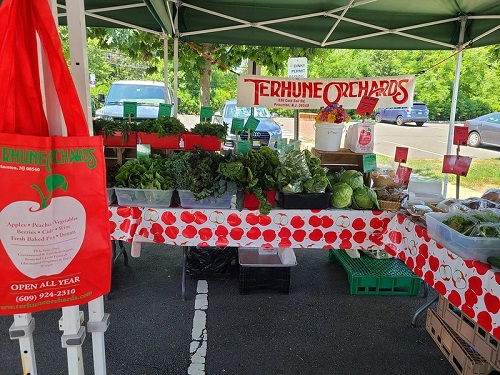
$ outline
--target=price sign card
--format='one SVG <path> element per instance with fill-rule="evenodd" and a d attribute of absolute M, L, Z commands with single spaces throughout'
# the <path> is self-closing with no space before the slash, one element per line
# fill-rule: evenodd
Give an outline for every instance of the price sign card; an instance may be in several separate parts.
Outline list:
<path fill-rule="evenodd" d="M 137 102 L 123 102 L 123 117 L 126 118 L 137 118 Z"/>
<path fill-rule="evenodd" d="M 237 145 L 237 149 L 238 153 L 243 154 L 248 154 L 251 150 L 251 145 L 250 141 L 244 140 L 242 141 L 238 141 Z"/>
<path fill-rule="evenodd" d="M 467 143 L 468 137 L 468 132 L 469 128 L 464 126 L 455 126 L 454 129 L 453 143 L 454 145 L 467 146 L 468 142 Z"/>
<path fill-rule="evenodd" d="M 363 154 L 363 169 L 364 173 L 372 172 L 377 170 L 376 155 L 374 154 Z"/>
<path fill-rule="evenodd" d="M 240 118 L 233 118 L 231 125 L 231 129 L 230 130 L 231 134 L 240 134 L 243 132 L 244 124 L 244 119 Z"/>
<path fill-rule="evenodd" d="M 465 156 L 445 155 L 443 160 L 443 164 L 442 173 L 448 173 L 462 176 L 466 177 L 471 164 L 472 158 Z"/>
<path fill-rule="evenodd" d="M 355 114 L 358 114 L 362 116 L 369 117 L 370 117 L 373 112 L 373 111 L 379 100 L 379 98 L 367 96 L 363 96 L 359 103 L 357 108 L 356 109 Z"/>
<path fill-rule="evenodd" d="M 211 122 L 213 114 L 213 110 L 212 107 L 201 107 L 200 114 L 200 122 Z"/>
<path fill-rule="evenodd" d="M 256 129 L 260 121 L 256 118 L 252 116 L 249 116 L 245 124 L 244 129 L 249 131 L 250 132 L 254 132 Z"/>
<path fill-rule="evenodd" d="M 171 104 L 161 103 L 159 105 L 158 117 L 171 117 L 172 110 L 172 106 Z"/>
<path fill-rule="evenodd" d="M 394 180 L 395 183 L 400 185 L 407 186 L 409 182 L 412 170 L 413 169 L 408 167 L 402 166 L 398 166 Z"/>
<path fill-rule="evenodd" d="M 149 157 L 151 154 L 151 145 L 149 144 L 137 144 L 137 158 L 139 159 L 143 157 Z"/>
<path fill-rule="evenodd" d="M 397 146 L 396 148 L 394 161 L 400 163 L 407 163 L 408 149 L 407 147 L 401 147 Z"/>

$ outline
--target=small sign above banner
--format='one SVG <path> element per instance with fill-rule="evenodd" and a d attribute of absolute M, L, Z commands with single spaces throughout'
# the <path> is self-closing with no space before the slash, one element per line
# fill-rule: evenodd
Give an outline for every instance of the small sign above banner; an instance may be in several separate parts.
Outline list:
<path fill-rule="evenodd" d="M 318 109 L 335 102 L 347 109 L 356 109 L 363 97 L 374 97 L 378 99 L 377 105 L 383 107 L 404 107 L 413 105 L 414 88 L 416 79 L 416 75 L 408 75 L 384 77 L 350 79 L 346 78 L 315 79 L 305 78 L 292 78 L 246 75 L 238 75 L 237 106 L 242 107 L 248 107 L 261 106 L 271 108 Z"/>
<path fill-rule="evenodd" d="M 293 78 L 307 78 L 307 58 L 305 57 L 299 57 L 295 58 L 289 58 L 288 61 L 288 77 Z"/>

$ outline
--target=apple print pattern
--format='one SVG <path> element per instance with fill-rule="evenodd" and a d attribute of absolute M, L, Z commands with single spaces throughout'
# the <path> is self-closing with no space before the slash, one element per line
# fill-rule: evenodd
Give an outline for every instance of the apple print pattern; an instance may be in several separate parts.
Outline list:
<path fill-rule="evenodd" d="M 448 250 L 430 238 L 425 228 L 414 223 L 408 218 L 398 213 L 389 222 L 385 231 L 378 239 L 388 253 L 404 261 L 409 268 L 466 315 L 499 340 L 500 338 L 500 279 L 500 273 L 493 268 L 489 264 L 474 260 L 464 260 Z"/>
<path fill-rule="evenodd" d="M 343 249 L 369 249 L 375 245 L 383 247 L 390 254 L 402 260 L 414 272 L 439 293 L 447 298 L 465 313 L 500 340 L 500 273 L 487 264 L 479 261 L 464 260 L 449 251 L 429 237 L 426 229 L 413 222 L 402 214 L 385 211 L 323 210 L 272 210 L 268 217 L 252 210 L 216 210 L 208 209 L 194 210 L 173 208 L 165 209 L 110 207 L 111 239 L 134 242 L 132 256 L 140 256 L 140 242 L 154 241 L 180 246 L 218 246 L 257 247 L 262 246 L 304 248 Z"/>

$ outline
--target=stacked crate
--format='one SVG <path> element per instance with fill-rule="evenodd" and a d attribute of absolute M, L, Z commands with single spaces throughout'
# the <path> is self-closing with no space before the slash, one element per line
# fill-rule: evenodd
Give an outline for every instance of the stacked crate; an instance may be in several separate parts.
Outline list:
<path fill-rule="evenodd" d="M 489 374 L 493 371 L 500 369 L 500 352 L 499 343 L 491 334 L 465 315 L 445 298 L 440 295 L 437 310 L 428 309 L 427 314 L 426 329 L 459 375 L 479 374 L 477 375 Z"/>

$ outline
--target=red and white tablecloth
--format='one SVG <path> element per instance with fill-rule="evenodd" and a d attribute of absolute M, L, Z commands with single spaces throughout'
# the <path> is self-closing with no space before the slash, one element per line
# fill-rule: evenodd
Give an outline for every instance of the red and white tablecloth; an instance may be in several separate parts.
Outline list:
<path fill-rule="evenodd" d="M 228 209 L 166 209 L 127 207 L 110 207 L 111 238 L 115 240 L 124 240 L 130 242 L 149 242 L 164 243 L 181 246 L 223 247 L 227 246 L 244 247 L 258 247 L 262 246 L 304 248 L 347 249 L 367 249 L 375 247 L 372 238 L 381 235 L 394 213 L 383 211 L 325 210 L 272 210 L 269 215 L 261 215 L 256 211 L 246 210 L 240 211 Z"/>
<path fill-rule="evenodd" d="M 494 271 L 490 265 L 479 261 L 465 260 L 446 249 L 428 236 L 427 230 L 401 214 L 397 214 L 389 223 L 386 231 L 381 238 L 381 244 L 385 245 L 386 251 L 404 261 L 411 270 L 463 312 L 498 339 L 500 338 L 500 272 Z"/>
<path fill-rule="evenodd" d="M 220 209 L 182 209 L 174 208 L 164 209 L 110 206 L 111 239 L 132 242 L 132 256 L 139 256 L 141 242 L 153 242 L 184 246 L 222 247 L 226 246 L 243 247 L 271 246 L 276 247 L 342 249 L 368 249 L 382 247 L 391 254 L 404 261 L 409 268 L 472 319 L 500 340 L 500 272 L 495 272 L 490 265 L 478 261 L 464 260 L 444 248 L 429 237 L 426 229 L 401 214 L 383 211 L 331 210 L 272 210 L 268 216 L 260 215 L 257 211 Z"/>

